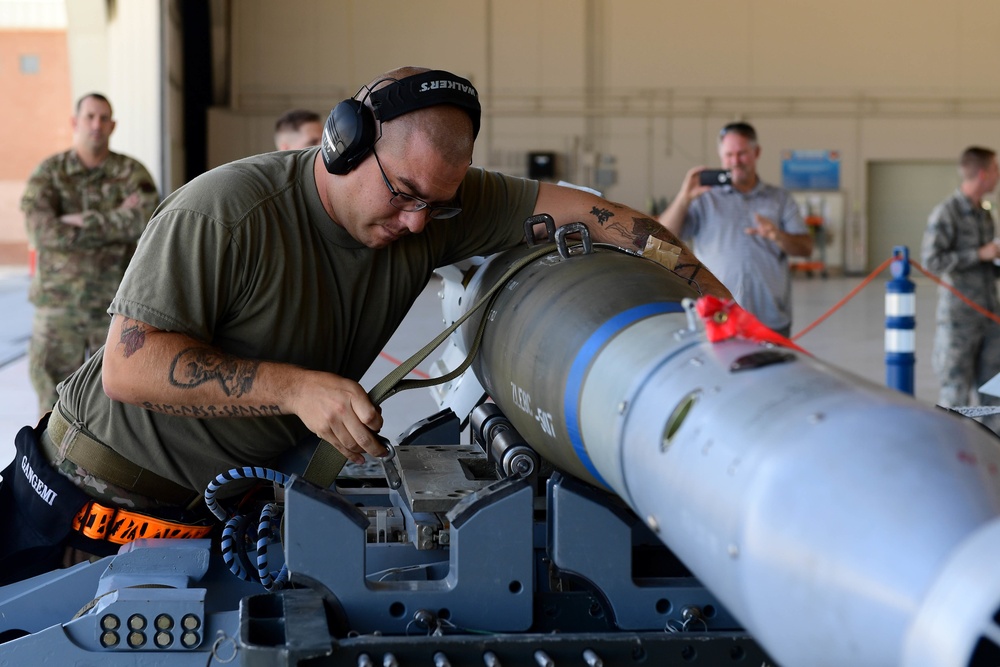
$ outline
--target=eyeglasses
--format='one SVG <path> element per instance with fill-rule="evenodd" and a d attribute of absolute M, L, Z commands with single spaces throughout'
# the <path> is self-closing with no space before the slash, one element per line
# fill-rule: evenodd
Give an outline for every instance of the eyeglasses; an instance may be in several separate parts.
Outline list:
<path fill-rule="evenodd" d="M 391 195 L 390 204 L 397 209 L 406 212 L 415 212 L 429 210 L 429 216 L 434 219 L 446 219 L 458 215 L 463 209 L 459 206 L 435 206 L 420 198 L 400 192 L 394 189 L 389 180 L 373 147 L 372 152 L 375 158 L 383 180 Z"/>

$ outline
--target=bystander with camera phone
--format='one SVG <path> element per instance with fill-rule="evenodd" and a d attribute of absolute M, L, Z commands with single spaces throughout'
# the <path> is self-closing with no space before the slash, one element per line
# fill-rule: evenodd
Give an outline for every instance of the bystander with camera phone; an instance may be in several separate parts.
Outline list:
<path fill-rule="evenodd" d="M 721 169 L 705 169 L 699 173 L 699 184 L 705 186 L 719 186 L 731 184 L 732 180 L 732 175 L 729 170 Z"/>

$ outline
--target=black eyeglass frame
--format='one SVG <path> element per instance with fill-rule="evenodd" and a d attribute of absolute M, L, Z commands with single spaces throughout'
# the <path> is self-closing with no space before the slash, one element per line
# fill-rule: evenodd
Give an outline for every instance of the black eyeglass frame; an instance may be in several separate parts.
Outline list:
<path fill-rule="evenodd" d="M 461 206 L 436 206 L 418 197 L 397 191 L 391 184 L 386 174 L 373 144 L 372 151 L 384 183 L 391 194 L 390 203 L 396 209 L 406 212 L 418 212 L 427 209 L 432 219 L 447 219 L 458 215 L 462 210 Z"/>

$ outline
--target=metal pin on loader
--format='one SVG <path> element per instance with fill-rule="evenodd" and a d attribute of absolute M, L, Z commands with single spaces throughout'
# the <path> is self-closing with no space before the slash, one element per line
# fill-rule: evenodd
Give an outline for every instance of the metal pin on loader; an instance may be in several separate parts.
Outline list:
<path fill-rule="evenodd" d="M 388 451 L 387 455 L 378 459 L 382 466 L 389 488 L 394 490 L 398 489 L 402 486 L 402 482 L 398 467 L 396 463 L 396 448 L 388 439 L 379 435 L 375 435 L 378 440 Z"/>

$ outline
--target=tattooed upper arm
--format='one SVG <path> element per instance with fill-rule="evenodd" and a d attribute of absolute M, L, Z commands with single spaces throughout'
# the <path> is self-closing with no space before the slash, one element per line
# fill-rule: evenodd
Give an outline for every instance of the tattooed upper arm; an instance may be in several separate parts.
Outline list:
<path fill-rule="evenodd" d="M 142 348 L 145 343 L 147 331 L 151 328 L 143 322 L 122 316 L 122 321 L 119 342 L 124 357 L 128 358 Z"/>

